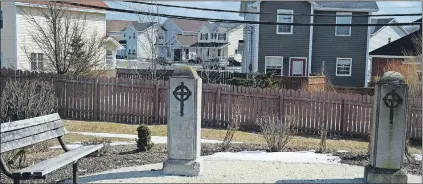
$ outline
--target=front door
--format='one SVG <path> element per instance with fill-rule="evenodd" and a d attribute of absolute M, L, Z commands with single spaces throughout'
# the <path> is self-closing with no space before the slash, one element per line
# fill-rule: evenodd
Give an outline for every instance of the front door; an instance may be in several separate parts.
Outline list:
<path fill-rule="evenodd" d="M 307 61 L 305 58 L 291 58 L 290 61 L 290 75 L 293 76 L 304 76 L 306 75 L 306 71 Z"/>
<path fill-rule="evenodd" d="M 181 49 L 174 49 L 174 61 L 181 61 Z"/>

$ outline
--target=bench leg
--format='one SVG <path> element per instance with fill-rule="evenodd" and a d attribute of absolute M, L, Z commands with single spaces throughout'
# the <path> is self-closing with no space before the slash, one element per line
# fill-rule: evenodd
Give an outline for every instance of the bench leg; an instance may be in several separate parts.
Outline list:
<path fill-rule="evenodd" d="M 20 180 L 18 179 L 13 179 L 13 184 L 19 184 L 20 182 Z"/>
<path fill-rule="evenodd" d="M 78 182 L 78 161 L 76 161 L 73 165 L 73 184 L 77 184 Z"/>

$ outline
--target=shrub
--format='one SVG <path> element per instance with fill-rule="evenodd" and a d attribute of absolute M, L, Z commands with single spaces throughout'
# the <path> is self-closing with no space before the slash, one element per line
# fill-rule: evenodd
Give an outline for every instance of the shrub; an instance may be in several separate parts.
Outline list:
<path fill-rule="evenodd" d="M 253 74 L 249 77 L 245 78 L 234 77 L 234 78 L 228 80 L 228 84 L 232 85 L 250 87 L 268 88 L 272 88 L 276 86 L 278 82 L 278 81 L 273 79 L 274 73 L 270 72 L 265 73 L 267 74 Z"/>
<path fill-rule="evenodd" d="M 285 120 L 280 120 L 279 118 L 269 115 L 265 114 L 257 119 L 256 122 L 259 126 L 261 130 L 261 133 L 266 141 L 270 152 L 276 152 L 283 151 L 287 145 L 297 133 L 297 122 L 295 118 L 291 116 L 284 117 Z"/>
<path fill-rule="evenodd" d="M 324 125 L 322 125 L 319 132 L 320 136 L 320 141 L 319 150 L 318 148 L 317 153 L 325 153 L 327 150 L 327 142 L 326 144 L 327 136 L 327 131 L 328 133 L 326 126 Z"/>
<path fill-rule="evenodd" d="M 21 120 L 36 117 L 53 113 L 57 111 L 57 101 L 53 85 L 49 82 L 38 79 L 28 79 L 21 81 L 12 79 L 8 79 L 0 95 L 0 123 L 11 121 Z"/>
<path fill-rule="evenodd" d="M 83 146 L 94 145 L 103 144 L 103 147 L 100 149 L 90 154 L 92 156 L 102 156 L 108 153 L 109 153 L 111 140 L 107 138 L 95 138 L 90 140 L 81 142 L 81 143 Z"/>
<path fill-rule="evenodd" d="M 151 132 L 149 128 L 145 125 L 140 125 L 137 129 L 138 134 L 137 145 L 138 149 L 143 152 L 148 151 L 152 148 L 154 144 L 151 141 Z"/>
<path fill-rule="evenodd" d="M 223 141 L 221 145 L 221 151 L 227 151 L 229 148 L 233 139 L 233 137 L 235 133 L 239 128 L 242 117 L 242 100 L 239 98 L 238 98 L 234 100 L 233 115 L 232 121 L 228 124 L 227 131 Z"/>

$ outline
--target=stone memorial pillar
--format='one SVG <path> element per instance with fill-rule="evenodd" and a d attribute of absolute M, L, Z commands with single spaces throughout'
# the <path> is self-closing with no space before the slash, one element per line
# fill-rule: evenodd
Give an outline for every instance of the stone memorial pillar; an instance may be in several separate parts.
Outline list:
<path fill-rule="evenodd" d="M 403 165 L 405 146 L 408 104 L 408 87 L 403 77 L 400 73 L 391 71 L 385 73 L 375 87 L 375 100 L 373 110 L 372 135 L 371 140 L 370 161 L 369 165 L 365 167 L 364 178 L 367 183 L 407 183 L 407 175 L 403 169 Z"/>
<path fill-rule="evenodd" d="M 196 176 L 202 173 L 203 167 L 202 168 L 203 163 L 200 157 L 201 144 L 200 146 L 201 119 L 202 81 L 195 70 L 189 66 L 182 66 L 174 71 L 173 75 L 170 78 L 168 113 L 168 141 L 167 145 L 168 155 L 168 159 L 163 164 L 163 173 L 171 175 Z"/>

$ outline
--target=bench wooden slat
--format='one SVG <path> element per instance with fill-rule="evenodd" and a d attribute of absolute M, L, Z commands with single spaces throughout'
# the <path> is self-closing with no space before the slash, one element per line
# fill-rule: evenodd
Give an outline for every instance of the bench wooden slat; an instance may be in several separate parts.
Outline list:
<path fill-rule="evenodd" d="M 45 132 L 63 127 L 64 127 L 64 124 L 62 120 L 57 120 L 43 124 L 38 125 L 25 128 L 7 132 L 1 133 L 1 140 L 0 138 L 1 143 L 4 143 L 20 139 L 27 137 Z"/>
<path fill-rule="evenodd" d="M 49 173 L 62 167 L 74 162 L 83 157 L 97 150 L 102 148 L 103 146 L 104 145 L 101 144 L 97 145 L 83 146 L 72 150 L 65 153 L 52 158 L 41 162 L 23 169 L 14 173 L 18 173 L 22 175 L 28 175 L 32 174 L 35 176 L 44 176 Z"/>
<path fill-rule="evenodd" d="M 11 122 L 6 123 L 2 123 L 0 126 L 0 131 L 1 133 L 11 131 L 20 129 L 41 124 L 47 123 L 52 121 L 59 120 L 61 119 L 58 113 L 54 113 L 56 114 L 52 114 L 38 117 L 22 120 Z"/>
<path fill-rule="evenodd" d="M 1 143 L 0 153 L 1 153 L 15 149 L 21 148 L 27 146 L 37 143 L 52 139 L 67 134 L 66 128 L 62 127 L 61 128 L 50 130 L 49 131 L 27 137 L 21 139 L 10 141 L 5 143 Z"/>

